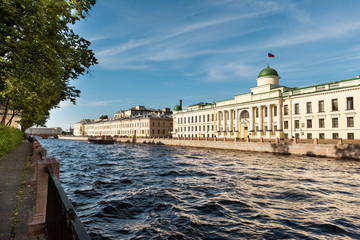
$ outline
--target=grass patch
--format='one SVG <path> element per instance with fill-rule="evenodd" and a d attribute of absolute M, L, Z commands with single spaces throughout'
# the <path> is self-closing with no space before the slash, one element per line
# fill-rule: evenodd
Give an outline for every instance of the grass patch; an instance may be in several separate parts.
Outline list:
<path fill-rule="evenodd" d="M 20 143 L 23 138 L 23 132 L 20 130 L 16 128 L 11 127 L 2 125 L 0 125 L 0 156 L 2 156 L 8 152 L 12 150 Z"/>

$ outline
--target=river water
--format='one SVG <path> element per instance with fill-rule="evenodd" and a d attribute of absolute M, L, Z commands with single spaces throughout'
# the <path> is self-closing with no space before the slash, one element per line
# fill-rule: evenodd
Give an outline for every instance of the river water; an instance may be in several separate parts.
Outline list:
<path fill-rule="evenodd" d="M 202 149 L 157 145 L 122 143 L 111 145 L 98 145 L 80 141 L 58 140 L 41 140 L 42 146 L 46 148 L 49 156 L 55 156 L 60 162 L 60 181 L 92 239 L 360 239 L 360 161 L 294 156 L 286 156 L 225 150 Z"/>

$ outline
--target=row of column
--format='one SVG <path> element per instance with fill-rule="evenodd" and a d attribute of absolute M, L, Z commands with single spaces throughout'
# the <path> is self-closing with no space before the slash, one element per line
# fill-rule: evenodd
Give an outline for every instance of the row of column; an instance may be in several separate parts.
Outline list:
<path fill-rule="evenodd" d="M 218 122 L 217 120 L 218 127 L 217 125 L 218 130 L 228 131 L 227 127 L 230 126 L 230 131 L 238 131 L 239 123 L 239 112 L 243 110 L 235 109 L 230 109 L 232 110 L 228 110 L 218 111 L 217 114 Z M 257 107 L 259 110 L 259 131 L 263 131 L 263 127 L 264 123 L 263 122 L 264 118 L 263 113 L 263 107 L 267 106 L 267 126 L 271 126 L 266 130 L 271 131 L 272 121 L 271 109 L 272 105 L 268 104 L 266 105 L 252 106 L 249 110 L 249 130 L 250 132 L 254 132 L 255 121 L 254 112 Z M 282 130 L 281 111 L 281 107 L 280 103 L 276 103 L 277 111 L 277 129 L 274 129 L 279 131 Z M 233 114 L 235 114 L 235 128 L 234 125 L 233 118 Z M 223 116 L 223 118 L 221 121 L 221 116 Z M 226 113 L 229 112 L 229 114 Z M 228 118 L 229 115 L 229 120 Z"/>

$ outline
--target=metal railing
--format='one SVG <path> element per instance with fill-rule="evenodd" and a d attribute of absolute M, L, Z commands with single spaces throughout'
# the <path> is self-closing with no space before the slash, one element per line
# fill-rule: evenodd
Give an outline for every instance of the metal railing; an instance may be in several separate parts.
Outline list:
<path fill-rule="evenodd" d="M 76 239 L 81 240 L 86 240 L 91 239 L 77 215 L 72 205 L 60 183 L 58 179 L 54 173 L 51 167 L 46 167 L 49 174 L 48 183 L 47 210 L 46 208 L 46 223 L 45 221 L 47 239 L 52 240 Z"/>

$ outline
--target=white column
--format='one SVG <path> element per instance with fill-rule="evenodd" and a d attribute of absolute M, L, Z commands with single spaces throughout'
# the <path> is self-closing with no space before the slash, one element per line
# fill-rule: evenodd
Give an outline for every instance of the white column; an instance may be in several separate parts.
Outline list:
<path fill-rule="evenodd" d="M 239 124 L 239 120 L 238 122 L 239 118 L 239 115 L 238 117 L 239 112 L 237 108 L 235 111 L 235 120 L 236 124 L 235 127 L 235 131 L 238 131 L 239 125 L 238 127 Z"/>
<path fill-rule="evenodd" d="M 282 130 L 281 114 L 281 106 L 279 102 L 277 105 L 277 130 Z"/>
<path fill-rule="evenodd" d="M 234 131 L 233 123 L 234 115 L 233 117 L 234 113 L 234 110 L 230 110 L 230 131 L 234 132 L 232 131 Z"/>
<path fill-rule="evenodd" d="M 272 123 L 271 118 L 272 120 L 271 111 L 271 106 L 269 103 L 267 106 L 268 115 L 267 113 L 268 117 L 268 125 L 267 123 L 268 127 L 267 130 L 270 131 L 271 131 Z"/>
<path fill-rule="evenodd" d="M 226 125 L 227 120 L 226 115 L 226 111 L 225 110 L 222 112 L 223 116 L 223 131 L 226 132 L 226 128 L 227 124 Z"/>
<path fill-rule="evenodd" d="M 254 132 L 254 107 L 250 107 L 249 115 L 250 117 L 250 127 L 249 131 L 252 132 Z"/>
<path fill-rule="evenodd" d="M 263 129 L 263 111 L 261 105 L 258 107 L 259 111 L 259 131 L 261 132 Z"/>

